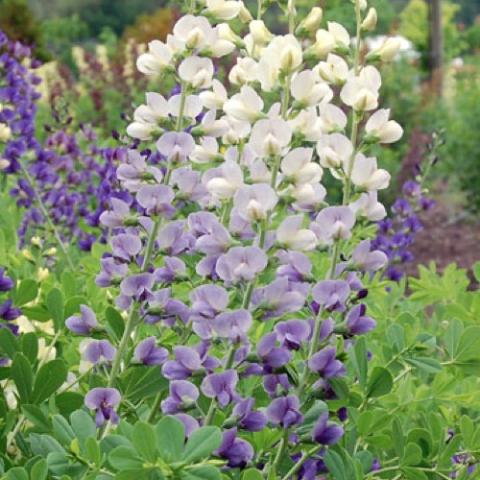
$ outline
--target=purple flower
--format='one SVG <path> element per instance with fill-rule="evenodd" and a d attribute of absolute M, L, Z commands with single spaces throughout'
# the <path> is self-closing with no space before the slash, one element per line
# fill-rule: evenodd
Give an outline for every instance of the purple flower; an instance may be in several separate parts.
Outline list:
<path fill-rule="evenodd" d="M 116 350 L 111 344 L 108 340 L 91 340 L 88 344 L 83 353 L 83 359 L 91 363 L 96 364 L 102 362 L 111 362 L 115 358 Z"/>
<path fill-rule="evenodd" d="M 183 276 L 186 272 L 186 266 L 184 262 L 180 259 L 176 257 L 164 257 L 164 266 L 156 269 L 154 273 L 156 280 L 160 282 L 167 283 L 171 283 L 177 278 Z"/>
<path fill-rule="evenodd" d="M 365 240 L 360 242 L 353 252 L 352 255 L 353 264 L 361 270 L 367 272 L 374 272 L 384 267 L 387 263 L 388 259 L 385 253 L 379 250 L 371 251 L 371 244 L 370 240 Z"/>
<path fill-rule="evenodd" d="M 215 317 L 213 324 L 213 328 L 216 334 L 221 337 L 230 339 L 237 342 L 245 337 L 253 322 L 250 312 L 244 309 L 243 309 L 222 313 Z"/>
<path fill-rule="evenodd" d="M 332 422 L 328 422 L 328 413 L 324 412 L 320 417 L 318 421 L 315 425 L 312 432 L 312 438 L 314 441 L 323 445 L 332 445 L 336 443 L 340 440 L 344 433 L 343 427 Z"/>
<path fill-rule="evenodd" d="M 312 264 L 309 258 L 305 254 L 294 251 L 279 251 L 276 255 L 279 260 L 281 265 L 277 268 L 277 276 L 282 277 L 287 277 L 289 280 L 297 282 L 302 282 L 310 278 L 312 270 Z"/>
<path fill-rule="evenodd" d="M 224 407 L 239 396 L 235 391 L 236 384 L 238 383 L 238 373 L 234 370 L 226 370 L 225 372 L 208 374 L 203 380 L 201 386 L 201 390 L 204 395 L 209 398 L 216 398 L 220 406 Z"/>
<path fill-rule="evenodd" d="M 108 287 L 114 283 L 119 282 L 128 274 L 128 265 L 121 263 L 117 263 L 113 257 L 107 257 L 100 260 L 102 269 L 95 279 L 96 284 L 101 287 Z"/>
<path fill-rule="evenodd" d="M 303 416 L 300 411 L 300 402 L 297 396 L 293 395 L 289 395 L 289 396 L 277 398 L 272 401 L 266 411 L 269 422 L 274 425 L 279 425 L 284 428 L 288 428 L 292 426 L 303 422 Z"/>
<path fill-rule="evenodd" d="M 184 346 L 176 346 L 173 350 L 175 356 L 175 360 L 170 360 L 165 363 L 162 368 L 162 373 L 167 379 L 174 380 L 185 379 L 191 376 L 195 372 L 200 370 L 203 368 L 201 356 L 197 351 L 192 348 Z"/>
<path fill-rule="evenodd" d="M 13 302 L 11 299 L 7 299 L 3 304 L 0 304 L 0 318 L 1 318 L 7 321 L 11 321 L 14 320 L 19 317 L 22 313 L 20 309 L 13 306 Z"/>
<path fill-rule="evenodd" d="M 320 282 L 319 282 L 313 287 L 312 292 L 313 299 L 320 305 L 324 306 L 329 311 L 345 311 L 345 303 L 350 293 L 350 289 L 348 283 L 342 280 L 325 280 Z"/>
<path fill-rule="evenodd" d="M 190 295 L 192 303 L 190 320 L 192 321 L 194 331 L 203 338 L 209 338 L 213 332 L 213 323 L 216 316 L 227 308 L 229 300 L 228 293 L 224 288 L 214 285 L 202 285 L 194 290 Z"/>
<path fill-rule="evenodd" d="M 280 322 L 276 325 L 275 330 L 279 342 L 284 346 L 291 350 L 298 350 L 303 342 L 305 342 L 309 337 L 311 333 L 310 325 L 306 321 L 298 319 L 294 319 L 283 322 Z"/>
<path fill-rule="evenodd" d="M 5 292 L 10 290 L 14 287 L 14 283 L 12 279 L 9 277 L 5 276 L 5 272 L 4 268 L 0 268 L 0 292 Z"/>
<path fill-rule="evenodd" d="M 171 288 L 162 288 L 148 295 L 148 308 L 145 317 L 145 322 L 148 324 L 154 324 L 160 321 L 172 328 L 178 317 L 183 325 L 188 322 L 190 311 L 184 303 L 178 300 L 171 298 Z"/>
<path fill-rule="evenodd" d="M 146 365 L 159 365 L 163 364 L 166 360 L 168 356 L 168 351 L 164 348 L 156 346 L 156 340 L 153 336 L 147 338 L 138 344 L 136 348 L 135 347 L 134 357 L 137 361 Z"/>
<path fill-rule="evenodd" d="M 250 462 L 251 462 L 254 456 L 254 451 L 252 446 L 245 440 L 241 439 L 236 436 L 236 429 L 224 430 L 222 444 L 216 452 L 217 455 L 227 460 L 227 465 L 233 468 L 238 467 L 243 468 Z"/>
<path fill-rule="evenodd" d="M 348 206 L 340 206 L 338 207 L 328 207 L 323 209 L 317 216 L 314 222 L 311 223 L 310 228 L 317 236 L 320 242 L 328 245 L 338 240 L 350 238 L 351 234 L 351 230 L 355 223 L 355 214 Z"/>
<path fill-rule="evenodd" d="M 165 185 L 144 185 L 138 190 L 136 197 L 137 202 L 145 209 L 147 214 L 152 216 L 159 215 L 169 216 L 174 212 L 174 208 L 172 205 L 175 196 L 172 188 Z"/>
<path fill-rule="evenodd" d="M 138 236 L 130 234 L 120 234 L 112 238 L 111 243 L 112 248 L 112 252 L 115 258 L 128 262 L 132 260 L 134 257 L 140 253 L 142 246 L 141 240 Z"/>
<path fill-rule="evenodd" d="M 85 398 L 85 405 L 90 409 L 96 411 L 96 423 L 97 427 L 101 427 L 105 422 L 109 421 L 114 424 L 119 423 L 119 417 L 115 409 L 120 404 L 121 398 L 119 391 L 114 388 L 94 388 L 88 392 Z"/>
<path fill-rule="evenodd" d="M 198 388 L 191 382 L 184 380 L 175 380 L 170 383 L 169 395 L 161 404 L 162 412 L 166 414 L 171 414 L 176 413 L 183 408 L 188 407 L 196 402 L 199 396 Z"/>
<path fill-rule="evenodd" d="M 156 145 L 158 152 L 165 157 L 172 163 L 184 163 L 189 155 L 192 153 L 195 147 L 195 142 L 193 138 L 190 134 L 183 132 L 168 132 L 163 134 L 157 142 Z"/>
<path fill-rule="evenodd" d="M 117 298 L 117 305 L 125 309 L 129 307 L 132 299 L 141 300 L 147 298 L 153 285 L 154 279 L 153 275 L 148 273 L 140 273 L 128 277 L 123 280 L 120 285 L 121 296 Z"/>
<path fill-rule="evenodd" d="M 255 402 L 254 398 L 245 398 L 237 402 L 231 414 L 243 429 L 253 432 L 260 431 L 266 426 L 267 418 L 263 412 L 257 411 L 253 411 L 253 407 Z"/>
<path fill-rule="evenodd" d="M 186 222 L 181 220 L 171 222 L 161 229 L 157 237 L 158 250 L 168 253 L 166 254 L 173 256 L 178 255 L 192 248 L 194 240 L 193 236 L 185 231 Z"/>
<path fill-rule="evenodd" d="M 257 247 L 233 247 L 225 254 L 221 255 L 216 264 L 216 272 L 221 279 L 227 282 L 252 281 L 256 275 L 264 270 L 268 262 L 268 258 L 265 252 L 261 249 Z"/>
<path fill-rule="evenodd" d="M 277 334 L 273 332 L 263 336 L 257 344 L 257 353 L 266 367 L 272 369 L 280 368 L 289 362 L 291 358 L 291 354 L 287 348 L 283 346 L 277 346 Z"/>
<path fill-rule="evenodd" d="M 109 228 L 122 227 L 130 214 L 130 206 L 125 202 L 121 200 L 113 197 L 110 201 L 112 206 L 112 210 L 106 210 L 100 215 L 99 219 L 100 223 L 104 225 Z"/>
<path fill-rule="evenodd" d="M 345 368 L 342 362 L 336 359 L 336 347 L 326 347 L 314 354 L 308 361 L 308 367 L 325 379 L 341 376 L 345 374 Z"/>
<path fill-rule="evenodd" d="M 264 376 L 263 384 L 266 391 L 272 398 L 279 395 L 283 392 L 288 392 L 290 388 L 290 385 L 287 374 L 281 373 L 283 374 L 268 374 Z"/>
<path fill-rule="evenodd" d="M 182 422 L 184 426 L 185 430 L 185 436 L 188 438 L 194 431 L 198 429 L 200 425 L 196 419 L 189 415 L 184 413 L 178 413 L 173 416 Z"/>
<path fill-rule="evenodd" d="M 80 305 L 81 316 L 72 316 L 68 318 L 65 322 L 67 328 L 74 333 L 81 335 L 87 335 L 91 333 L 98 325 L 97 320 L 95 314 L 92 309 L 85 305 Z"/>
<path fill-rule="evenodd" d="M 348 332 L 354 335 L 359 335 L 364 334 L 374 329 L 376 325 L 375 320 L 365 315 L 366 311 L 366 306 L 363 304 L 359 304 L 351 309 L 348 313 L 346 317 L 346 321 Z"/>

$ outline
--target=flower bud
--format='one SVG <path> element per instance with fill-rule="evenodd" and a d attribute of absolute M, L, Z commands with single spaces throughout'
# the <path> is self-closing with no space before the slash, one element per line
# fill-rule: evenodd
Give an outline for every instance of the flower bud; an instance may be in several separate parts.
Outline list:
<path fill-rule="evenodd" d="M 218 25 L 217 26 L 218 37 L 222 40 L 225 40 L 233 43 L 238 46 L 239 45 L 243 44 L 243 40 L 237 35 L 236 35 L 227 23 L 223 23 Z"/>
<path fill-rule="evenodd" d="M 273 38 L 273 34 L 269 31 L 262 20 L 252 20 L 249 25 L 249 29 L 255 43 L 260 44 L 265 44 L 269 42 Z"/>
<path fill-rule="evenodd" d="M 38 281 L 40 281 L 40 282 L 48 278 L 49 274 L 49 270 L 46 268 L 41 268 L 41 266 L 38 270 L 37 275 Z"/>
<path fill-rule="evenodd" d="M 207 0 L 206 3 L 207 11 L 213 16 L 222 20 L 230 20 L 236 17 L 239 13 L 241 6 L 238 1 L 226 0 Z"/>
<path fill-rule="evenodd" d="M 239 13 L 239 19 L 243 22 L 247 23 L 252 21 L 254 19 L 253 18 L 250 12 L 246 7 L 243 1 L 238 2 L 241 4 L 240 10 Z"/>
<path fill-rule="evenodd" d="M 6 124 L 0 123 L 0 142 L 6 142 L 10 139 L 11 135 L 11 129 Z"/>
<path fill-rule="evenodd" d="M 369 10 L 367 15 L 363 21 L 361 26 L 364 31 L 372 31 L 376 28 L 378 18 L 377 13 L 375 8 L 371 7 Z"/>
<path fill-rule="evenodd" d="M 309 32 L 313 32 L 318 29 L 323 17 L 323 12 L 322 8 L 318 7 L 314 7 L 308 14 L 300 24 L 298 28 L 299 31 L 304 30 Z"/>
<path fill-rule="evenodd" d="M 1 158 L 0 159 L 0 171 L 5 169 L 9 167 L 10 163 L 7 159 Z"/>
<path fill-rule="evenodd" d="M 383 44 L 382 46 L 375 50 L 369 53 L 368 58 L 373 58 L 377 57 L 381 59 L 381 60 L 385 62 L 392 61 L 400 50 L 401 46 L 401 41 L 397 38 L 388 38 Z"/>

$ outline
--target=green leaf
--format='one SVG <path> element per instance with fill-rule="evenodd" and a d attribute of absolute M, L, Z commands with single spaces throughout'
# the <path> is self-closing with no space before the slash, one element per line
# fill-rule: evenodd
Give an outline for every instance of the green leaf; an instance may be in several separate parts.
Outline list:
<path fill-rule="evenodd" d="M 131 470 L 142 469 L 143 463 L 141 459 L 137 456 L 136 452 L 132 448 L 120 446 L 112 450 L 108 456 L 109 463 L 117 470 L 121 471 L 126 470 Z"/>
<path fill-rule="evenodd" d="M 22 406 L 22 411 L 25 416 L 33 425 L 41 430 L 46 433 L 50 431 L 52 425 L 48 418 L 39 407 L 35 405 L 26 404 Z"/>
<path fill-rule="evenodd" d="M 183 460 L 186 462 L 193 462 L 204 458 L 211 454 L 212 452 L 220 447 L 222 440 L 222 435 L 219 428 L 211 426 L 203 427 L 193 432 L 188 440 L 184 451 Z"/>
<path fill-rule="evenodd" d="M 13 297 L 14 303 L 16 306 L 20 307 L 32 301 L 37 297 L 38 291 L 38 285 L 34 280 L 30 279 L 24 279 L 20 284 L 16 290 Z"/>
<path fill-rule="evenodd" d="M 65 450 L 59 443 L 56 439 L 48 435 L 31 433 L 29 437 L 31 448 L 34 454 L 39 455 L 46 458 L 48 454 L 52 452 L 58 453 L 65 454 Z"/>
<path fill-rule="evenodd" d="M 71 441 L 75 438 L 75 434 L 69 423 L 67 421 L 63 416 L 57 414 L 53 416 L 52 422 L 53 428 L 53 432 L 56 438 L 64 445 L 70 445 Z"/>
<path fill-rule="evenodd" d="M 219 480 L 221 477 L 219 470 L 216 467 L 208 465 L 203 465 L 201 466 L 193 467 L 187 470 L 182 471 L 179 477 L 183 480 Z"/>
<path fill-rule="evenodd" d="M 406 446 L 403 457 L 401 459 L 401 465 L 406 466 L 418 465 L 422 460 L 422 450 L 417 444 L 413 443 L 408 443 Z"/>
<path fill-rule="evenodd" d="M 88 437 L 85 442 L 85 455 L 87 459 L 95 465 L 100 466 L 102 457 L 99 442 L 93 437 Z"/>
<path fill-rule="evenodd" d="M 324 461 L 330 473 L 332 478 L 336 480 L 351 480 L 347 478 L 347 472 L 346 467 L 342 458 L 338 453 L 334 451 L 329 449 L 324 457 Z"/>
<path fill-rule="evenodd" d="M 353 353 L 350 357 L 354 368 L 355 373 L 358 378 L 360 385 L 365 388 L 367 380 L 368 365 L 367 362 L 367 351 L 365 338 L 361 337 L 356 343 L 353 349 L 352 348 Z"/>
<path fill-rule="evenodd" d="M 77 290 L 76 282 L 75 277 L 71 272 L 66 271 L 62 273 L 61 280 L 63 292 L 67 298 L 69 298 L 75 295 Z"/>
<path fill-rule="evenodd" d="M 480 340 L 480 326 L 470 326 L 465 329 L 462 334 L 459 342 L 455 357 L 455 360 L 460 362 L 473 359 L 478 359 L 480 356 L 480 351 L 478 347 Z"/>
<path fill-rule="evenodd" d="M 139 455 L 143 458 L 151 463 L 155 463 L 157 457 L 156 440 L 155 432 L 151 426 L 147 423 L 143 422 L 137 422 L 134 427 L 132 433 L 132 442 Z"/>
<path fill-rule="evenodd" d="M 299 435 L 304 435 L 310 433 L 314 425 L 318 420 L 318 419 L 322 413 L 328 412 L 328 407 L 325 402 L 321 401 L 322 400 L 317 400 L 312 406 L 305 414 L 304 421 L 298 429 Z"/>
<path fill-rule="evenodd" d="M 38 480 L 45 480 L 47 479 L 48 471 L 48 467 L 47 463 L 45 459 L 41 459 L 35 463 L 32 468 L 30 474 L 31 479 Z"/>
<path fill-rule="evenodd" d="M 27 358 L 32 364 L 36 361 L 38 354 L 38 341 L 36 333 L 32 332 L 28 332 L 21 336 L 21 345 L 22 351 Z"/>
<path fill-rule="evenodd" d="M 96 427 L 94 422 L 88 413 L 82 410 L 77 410 L 70 415 L 70 422 L 73 430 L 76 436 L 82 444 L 88 437 L 96 437 Z"/>
<path fill-rule="evenodd" d="M 410 364 L 415 366 L 421 370 L 427 373 L 435 374 L 441 371 L 441 367 L 440 362 L 436 359 L 428 357 L 414 357 L 412 358 L 406 358 L 405 361 Z"/>
<path fill-rule="evenodd" d="M 406 479 L 411 480 L 428 480 L 429 477 L 422 471 L 419 470 L 413 467 L 403 467 L 401 470 L 405 476 Z"/>
<path fill-rule="evenodd" d="M 81 408 L 84 402 L 84 397 L 80 393 L 68 391 L 56 395 L 55 400 L 55 404 L 58 409 L 62 415 L 68 416 L 74 411 Z"/>
<path fill-rule="evenodd" d="M 375 367 L 372 371 L 370 375 L 368 380 L 367 391 L 367 397 L 379 397 L 388 394 L 391 390 L 393 386 L 393 379 L 389 371 L 382 367 Z"/>
<path fill-rule="evenodd" d="M 15 354 L 19 349 L 19 347 L 17 339 L 14 335 L 10 330 L 11 329 L 3 328 L 0 331 L 0 351 L 4 354 L 10 358 L 13 358 Z"/>
<path fill-rule="evenodd" d="M 29 480 L 29 478 L 28 474 L 24 468 L 20 467 L 14 467 L 8 471 L 6 476 L 6 480 Z"/>
<path fill-rule="evenodd" d="M 122 377 L 122 384 L 124 384 L 123 392 L 125 397 L 133 402 L 139 401 L 155 395 L 161 391 L 168 389 L 168 381 L 162 376 L 160 367 L 142 366 L 138 366 L 128 369 Z"/>
<path fill-rule="evenodd" d="M 473 265 L 472 269 L 474 274 L 477 281 L 478 282 L 480 282 L 480 262 L 477 262 Z"/>
<path fill-rule="evenodd" d="M 105 317 L 107 322 L 116 338 L 119 339 L 122 337 L 125 325 L 125 321 L 117 310 L 110 306 L 105 310 Z"/>
<path fill-rule="evenodd" d="M 80 311 L 80 307 L 83 303 L 83 305 L 88 305 L 88 300 L 83 296 L 76 295 L 72 297 L 67 299 L 65 303 L 64 313 L 64 317 L 65 319 L 79 312 Z"/>
<path fill-rule="evenodd" d="M 462 322 L 455 319 L 450 322 L 444 338 L 445 343 L 445 347 L 451 359 L 454 359 L 456 355 L 461 336 L 464 329 Z"/>
<path fill-rule="evenodd" d="M 46 306 L 52 317 L 56 330 L 60 330 L 64 324 L 64 298 L 62 292 L 57 288 L 53 288 L 48 294 L 46 300 Z"/>
<path fill-rule="evenodd" d="M 254 468 L 250 468 L 246 470 L 245 470 L 241 478 L 243 480 L 263 480 L 263 476 L 261 472 L 258 470 Z"/>
<path fill-rule="evenodd" d="M 32 395 L 33 375 L 32 367 L 26 357 L 21 353 L 16 353 L 13 359 L 11 370 L 11 376 L 17 388 L 21 404 L 29 403 Z"/>
<path fill-rule="evenodd" d="M 57 391 L 60 386 L 66 381 L 68 373 L 67 367 L 64 361 L 60 359 L 55 359 L 43 365 L 39 370 L 37 374 L 33 391 L 33 397 L 32 399 L 33 403 L 41 403 Z"/>
<path fill-rule="evenodd" d="M 175 417 L 167 416 L 162 418 L 155 428 L 156 438 L 156 442 L 160 456 L 167 462 L 180 460 L 183 452 L 185 440 L 185 429 L 183 423 Z"/>

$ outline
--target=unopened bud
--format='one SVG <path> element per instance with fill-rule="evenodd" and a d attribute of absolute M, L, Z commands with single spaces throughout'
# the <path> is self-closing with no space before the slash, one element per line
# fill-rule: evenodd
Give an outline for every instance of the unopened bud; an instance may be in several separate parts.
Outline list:
<path fill-rule="evenodd" d="M 369 10 L 367 15 L 363 21 L 361 26 L 364 31 L 372 31 L 376 28 L 378 18 L 376 9 L 372 7 Z"/>

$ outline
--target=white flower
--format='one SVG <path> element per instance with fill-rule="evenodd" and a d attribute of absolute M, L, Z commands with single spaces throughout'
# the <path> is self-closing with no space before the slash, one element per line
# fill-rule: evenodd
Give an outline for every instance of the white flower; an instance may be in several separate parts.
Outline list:
<path fill-rule="evenodd" d="M 178 20 L 174 27 L 173 32 L 175 39 L 183 43 L 187 48 L 194 49 L 203 49 L 211 46 L 214 35 L 213 29 L 206 17 L 201 16 L 185 15 Z"/>
<path fill-rule="evenodd" d="M 56 348 L 51 344 L 47 345 L 45 338 L 39 338 L 38 343 L 38 349 L 37 358 L 40 362 L 45 363 L 55 359 L 56 357 Z"/>
<path fill-rule="evenodd" d="M 259 120 L 254 126 L 250 138 L 249 144 L 257 155 L 261 157 L 265 157 L 279 155 L 285 147 L 289 145 L 292 136 L 292 132 L 291 128 L 287 122 L 279 118 L 274 118 L 272 119 L 265 119 Z"/>
<path fill-rule="evenodd" d="M 190 160 L 194 163 L 201 164 L 210 163 L 217 157 L 219 149 L 218 144 L 215 138 L 211 137 L 204 137 L 201 141 L 201 143 L 196 145 L 193 152 L 190 156 Z"/>
<path fill-rule="evenodd" d="M 243 41 L 231 28 L 228 23 L 222 23 L 217 25 L 216 29 L 218 34 L 218 38 L 221 40 L 225 40 L 230 42 L 236 45 L 242 45 Z"/>
<path fill-rule="evenodd" d="M 251 131 L 251 126 L 249 122 L 245 121 L 241 121 L 229 116 L 224 116 L 226 117 L 221 117 L 228 123 L 228 128 L 227 132 L 222 136 L 222 142 L 226 144 L 235 145 L 241 141 L 247 138 Z"/>
<path fill-rule="evenodd" d="M 322 20 L 323 16 L 323 12 L 322 8 L 318 7 L 313 7 L 307 15 L 302 21 L 299 26 L 299 30 L 305 29 L 310 32 L 314 32 L 319 26 Z"/>
<path fill-rule="evenodd" d="M 241 85 L 252 82 L 256 80 L 258 76 L 258 65 L 256 61 L 250 57 L 243 58 L 237 58 L 237 62 L 229 72 L 229 81 L 233 84 L 237 85 Z"/>
<path fill-rule="evenodd" d="M 345 113 L 338 107 L 330 103 L 326 103 L 319 106 L 321 126 L 323 132 L 327 134 L 332 133 L 338 131 L 343 131 L 347 125 L 348 119 Z"/>
<path fill-rule="evenodd" d="M 224 135 L 228 131 L 229 127 L 228 122 L 224 118 L 216 119 L 216 111 L 212 110 L 205 114 L 203 118 L 199 127 L 202 135 L 207 136 L 216 137 L 220 137 Z"/>
<path fill-rule="evenodd" d="M 358 76 L 353 76 L 348 79 L 341 91 L 340 96 L 343 102 L 347 105 L 358 111 L 368 111 L 376 109 L 378 105 L 379 90 L 381 85 L 381 78 L 380 74 L 376 68 L 372 66 L 368 66 L 363 68 Z"/>
<path fill-rule="evenodd" d="M 349 70 L 347 62 L 341 57 L 337 55 L 333 54 L 328 54 L 326 61 L 322 61 L 314 68 L 314 72 L 318 74 L 320 78 L 321 78 L 327 82 L 336 85 L 342 85 L 346 80 L 349 74 Z"/>
<path fill-rule="evenodd" d="M 249 23 L 249 30 L 255 44 L 259 44 L 262 45 L 266 44 L 273 38 L 273 34 L 269 31 L 262 20 L 254 20 Z"/>
<path fill-rule="evenodd" d="M 237 191 L 239 189 L 244 185 L 243 180 L 243 173 L 241 167 L 235 162 L 227 159 L 220 167 L 207 171 L 202 178 L 203 183 L 209 192 L 214 198 L 222 200 L 227 200 L 233 197 Z"/>
<path fill-rule="evenodd" d="M 351 176 L 351 180 L 354 185 L 367 191 L 370 191 L 384 189 L 388 187 L 390 179 L 390 175 L 386 170 L 377 168 L 377 162 L 375 157 L 367 157 L 361 153 L 358 153 L 355 157 Z"/>
<path fill-rule="evenodd" d="M 212 38 L 211 44 L 209 48 L 203 50 L 203 53 L 208 54 L 214 57 L 220 58 L 231 53 L 235 50 L 236 46 L 234 42 L 221 38 L 219 32 L 220 30 L 218 26 L 213 31 L 214 34 Z"/>
<path fill-rule="evenodd" d="M 155 131 L 159 132 L 163 130 L 158 126 L 158 122 L 163 118 L 167 118 L 170 111 L 167 100 L 160 94 L 153 92 L 148 92 L 146 95 L 146 105 L 141 105 L 134 111 L 134 122 L 128 125 L 127 130 L 127 134 L 133 138 L 144 140 L 149 140 Z"/>
<path fill-rule="evenodd" d="M 324 167 L 337 169 L 343 167 L 350 159 L 353 153 L 353 147 L 351 141 L 345 136 L 338 133 L 328 135 L 324 135 L 318 143 L 317 146 L 317 152 L 320 158 L 320 164 Z"/>
<path fill-rule="evenodd" d="M 199 97 L 202 103 L 203 107 L 213 110 L 222 109 L 224 104 L 228 99 L 226 90 L 222 83 L 215 79 L 213 79 L 212 84 L 212 91 L 204 91 L 199 94 Z"/>
<path fill-rule="evenodd" d="M 361 25 L 361 26 L 364 31 L 372 31 L 376 28 L 378 18 L 376 9 L 372 7 L 371 7 L 368 12 Z"/>
<path fill-rule="evenodd" d="M 292 129 L 296 134 L 301 135 L 308 141 L 314 142 L 319 140 L 322 135 L 322 121 L 320 117 L 318 117 L 317 109 L 314 107 L 302 110 L 297 116 L 290 120 L 288 122 Z"/>
<path fill-rule="evenodd" d="M 271 173 L 264 161 L 260 159 L 257 159 L 250 163 L 249 169 L 250 177 L 252 183 L 268 183 L 271 178 Z"/>
<path fill-rule="evenodd" d="M 170 63 L 173 55 L 170 47 L 159 40 L 154 40 L 148 43 L 148 52 L 139 56 L 136 63 L 138 70 L 146 75 L 152 76 L 157 75 L 163 71 Z"/>
<path fill-rule="evenodd" d="M 182 61 L 178 69 L 178 73 L 181 79 L 196 88 L 201 89 L 210 87 L 214 73 L 214 69 L 212 60 L 205 57 L 191 56 Z"/>
<path fill-rule="evenodd" d="M 236 17 L 239 13 L 242 6 L 241 2 L 230 0 L 206 0 L 206 6 L 207 10 L 211 15 L 222 20 L 230 20 Z"/>
<path fill-rule="evenodd" d="M 245 85 L 241 88 L 240 93 L 236 94 L 230 99 L 226 101 L 223 108 L 226 114 L 237 120 L 244 121 L 253 122 L 261 116 L 264 105 L 262 98 L 257 93 L 254 89 L 247 85 Z"/>
<path fill-rule="evenodd" d="M 312 148 L 297 148 L 290 151 L 281 162 L 281 171 L 286 177 L 290 178 L 296 183 L 315 183 L 321 180 L 323 173 L 322 168 L 316 163 L 312 162 L 313 150 Z"/>
<path fill-rule="evenodd" d="M 319 29 L 316 33 L 316 40 L 311 49 L 312 53 L 318 57 L 323 58 L 335 49 L 336 42 L 334 36 L 328 31 L 324 29 Z"/>
<path fill-rule="evenodd" d="M 374 57 L 372 58 L 379 57 L 383 61 L 387 62 L 393 60 L 398 53 L 402 47 L 402 41 L 398 38 L 393 37 L 391 38 L 387 38 L 383 44 L 378 48 L 372 51 L 368 55 L 368 57 Z"/>
<path fill-rule="evenodd" d="M 278 200 L 276 193 L 271 186 L 265 183 L 256 183 L 258 184 L 244 186 L 238 190 L 234 197 L 234 201 L 233 203 L 239 216 L 246 221 L 257 221 L 266 219 L 268 214 L 274 209 Z"/>
<path fill-rule="evenodd" d="M 198 95 L 188 95 L 185 100 L 185 103 L 183 112 L 183 116 L 190 118 L 195 118 L 201 113 L 202 109 L 202 104 Z M 173 95 L 168 101 L 169 113 L 174 116 L 178 118 L 180 112 L 181 102 L 181 94 Z"/>
<path fill-rule="evenodd" d="M 241 5 L 240 11 L 239 13 L 239 17 L 242 22 L 247 23 L 253 20 L 253 18 L 250 12 L 242 0 L 238 1 Z"/>
<path fill-rule="evenodd" d="M 0 142 L 6 142 L 10 139 L 11 135 L 11 131 L 10 127 L 6 124 L 2 123 L 0 123 Z"/>
<path fill-rule="evenodd" d="M 282 246 L 288 249 L 292 249 L 300 251 L 310 251 L 315 249 L 318 243 L 316 235 L 310 230 L 301 228 L 302 226 L 304 215 L 293 215 L 285 218 L 277 229 L 276 234 L 277 242 Z"/>
<path fill-rule="evenodd" d="M 344 49 L 349 47 L 350 43 L 350 37 L 347 30 L 340 24 L 336 22 L 328 22 L 327 27 L 328 25 L 328 32 L 333 36 L 335 44 L 335 48 L 339 48 Z"/>
<path fill-rule="evenodd" d="M 375 190 L 367 193 L 362 193 L 358 199 L 354 202 L 349 205 L 352 210 L 359 216 L 365 216 L 369 220 L 375 222 L 381 220 L 386 217 L 387 213 L 385 208 L 383 204 L 378 201 L 378 194 Z"/>
<path fill-rule="evenodd" d="M 390 109 L 380 109 L 371 116 L 365 125 L 365 129 L 368 135 L 374 137 L 379 143 L 393 143 L 398 141 L 403 136 L 403 129 L 398 123 L 392 120 L 389 120 L 390 114 Z"/>
<path fill-rule="evenodd" d="M 296 185 L 294 189 L 290 192 L 295 200 L 293 206 L 296 210 L 303 211 L 313 211 L 317 210 L 319 205 L 324 201 L 327 192 L 324 186 L 319 183 L 305 183 Z"/>
<path fill-rule="evenodd" d="M 310 70 L 305 70 L 294 76 L 291 85 L 291 92 L 294 99 L 304 107 L 314 106 L 321 102 L 329 102 L 333 97 L 333 93 L 326 83 L 316 83 L 315 78 L 315 74 Z"/>

